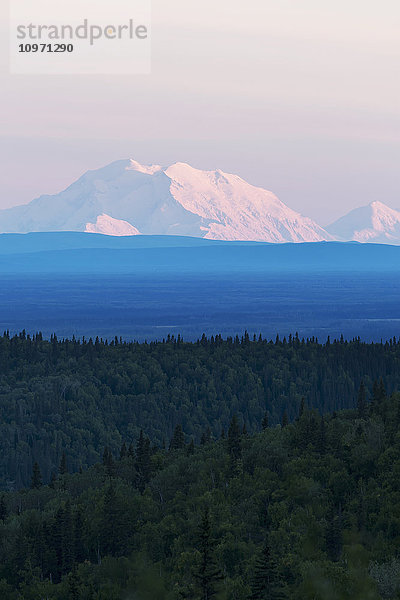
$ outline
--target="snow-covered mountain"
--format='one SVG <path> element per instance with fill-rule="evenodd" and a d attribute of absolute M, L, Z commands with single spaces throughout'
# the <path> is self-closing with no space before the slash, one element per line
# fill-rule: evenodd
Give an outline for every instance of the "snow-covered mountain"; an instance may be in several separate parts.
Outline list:
<path fill-rule="evenodd" d="M 139 235 L 140 233 L 136 228 L 126 221 L 115 219 L 107 214 L 102 214 L 97 217 L 96 223 L 87 223 L 85 231 L 91 233 L 95 233 L 116 236 L 126 236 Z"/>
<path fill-rule="evenodd" d="M 379 201 L 375 201 L 368 205 L 353 210 L 343 217 L 339 219 L 327 228 L 327 231 L 337 238 L 345 241 L 352 240 L 362 242 L 396 244 L 400 246 L 400 212 L 393 209 Z"/>
<path fill-rule="evenodd" d="M 165 169 L 158 165 L 144 166 L 133 160 L 120 160 L 100 169 L 88 172 L 61 193 L 52 196 L 46 195 L 33 200 L 30 204 L 0 211 L 0 233 L 21 233 L 39 231 L 84 231 L 115 235 L 158 234 L 181 235 L 226 240 L 249 240 L 273 242 L 296 242 L 330 240 L 331 236 L 311 219 L 304 217 L 286 206 L 272 192 L 252 186 L 236 175 L 215 171 L 202 171 L 183 163 L 177 163 Z"/>

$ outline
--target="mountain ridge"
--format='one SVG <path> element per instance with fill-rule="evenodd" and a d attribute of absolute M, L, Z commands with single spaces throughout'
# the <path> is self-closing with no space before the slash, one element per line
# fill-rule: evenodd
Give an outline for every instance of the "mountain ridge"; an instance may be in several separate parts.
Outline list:
<path fill-rule="evenodd" d="M 332 236 L 311 219 L 303 216 L 289 208 L 270 191 L 251 185 L 237 175 L 225 173 L 221 170 L 203 171 L 196 169 L 185 163 L 176 163 L 164 169 L 158 165 L 142 165 L 130 158 L 109 164 L 102 168 L 87 172 L 59 194 L 41 196 L 29 204 L 0 211 L 0 232 L 13 233 L 24 233 L 34 231 L 98 231 L 97 220 L 102 218 L 100 233 L 127 232 L 139 232 L 144 234 L 183 235 L 224 240 L 247 240 L 273 242 L 298 242 L 332 240 Z M 108 225 L 104 227 L 104 220 L 108 221 Z"/>
<path fill-rule="evenodd" d="M 28 204 L 0 210 L 0 233 L 17 233 L 71 231 L 93 233 L 115 236 L 158 235 L 183 236 L 225 241 L 249 241 L 275 243 L 293 242 L 352 241 L 400 245 L 400 212 L 379 201 L 352 210 L 325 228 L 287 206 L 271 191 L 252 185 L 238 175 L 219 170 L 199 170 L 184 162 L 177 162 L 166 167 L 157 164 L 144 165 L 133 159 L 121 159 L 100 168 L 88 171 L 58 194 L 40 196 Z"/>

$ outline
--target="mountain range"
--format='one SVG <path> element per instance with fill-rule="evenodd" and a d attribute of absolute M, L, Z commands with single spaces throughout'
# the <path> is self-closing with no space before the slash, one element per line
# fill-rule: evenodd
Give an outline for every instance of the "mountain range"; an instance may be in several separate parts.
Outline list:
<path fill-rule="evenodd" d="M 379 202 L 354 210 L 325 229 L 309 218 L 301 215 L 284 204 L 270 191 L 251 185 L 238 176 L 220 171 L 205 171 L 196 169 L 185 163 L 176 163 L 166 168 L 156 165 L 146 166 L 128 159 L 117 161 L 97 170 L 89 171 L 59 194 L 41 196 L 28 204 L 0 211 L 0 233 L 19 233 L 57 231 L 73 231 L 104 234 L 113 236 L 154 235 L 192 236 L 212 240 L 282 242 L 356 241 L 400 244 L 400 213 Z"/>

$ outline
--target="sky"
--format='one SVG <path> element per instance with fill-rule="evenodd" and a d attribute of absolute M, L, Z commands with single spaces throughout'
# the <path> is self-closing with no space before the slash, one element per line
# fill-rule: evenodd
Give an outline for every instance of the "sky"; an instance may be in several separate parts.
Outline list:
<path fill-rule="evenodd" d="M 396 0 L 336 0 L 332 2 L 317 0 L 203 0 L 200 4 L 184 0 L 152 0 L 152 71 L 150 75 L 10 75 L 8 66 L 7 5 L 1 2 L 0 13 L 0 209 L 27 202 L 42 194 L 59 192 L 85 172 L 121 158 L 133 158 L 142 163 L 167 165 L 180 160 L 200 169 L 216 169 L 236 173 L 251 183 L 270 189 L 286 204 L 324 226 L 356 207 L 378 200 L 400 210 L 400 3 Z"/>

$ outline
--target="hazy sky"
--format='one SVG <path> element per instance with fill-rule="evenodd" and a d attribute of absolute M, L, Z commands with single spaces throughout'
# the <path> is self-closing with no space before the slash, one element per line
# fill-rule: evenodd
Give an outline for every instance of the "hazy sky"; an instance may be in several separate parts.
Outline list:
<path fill-rule="evenodd" d="M 400 0 L 246 0 L 202 0 L 201 4 L 183 0 L 153 0 L 153 68 L 150 76 L 25 76 L 8 74 L 6 2 L 1 2 L 0 143 L 0 208 L 26 203 L 38 195 L 60 191 L 88 169 L 99 167 L 116 159 L 130 157 L 144 163 L 169 164 L 176 161 L 188 162 L 195 167 L 235 172 L 252 183 L 271 189 L 288 205 L 325 225 L 350 209 L 378 199 L 400 210 Z"/>

